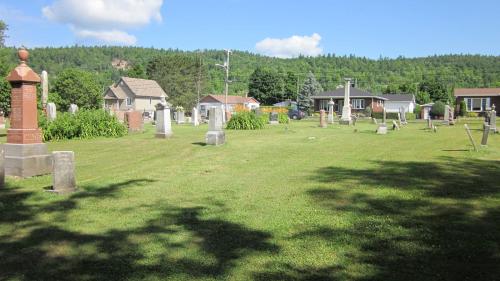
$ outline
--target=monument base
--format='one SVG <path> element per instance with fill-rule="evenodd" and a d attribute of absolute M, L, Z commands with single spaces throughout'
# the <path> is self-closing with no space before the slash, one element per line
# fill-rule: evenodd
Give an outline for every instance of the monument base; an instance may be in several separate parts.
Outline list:
<path fill-rule="evenodd" d="M 270 121 L 269 124 L 272 125 L 279 125 L 279 121 Z"/>
<path fill-rule="evenodd" d="M 160 138 L 165 139 L 170 138 L 174 135 L 173 134 L 172 132 L 168 132 L 164 133 L 156 133 L 155 136 L 156 138 Z"/>
<path fill-rule="evenodd" d="M 42 143 L 36 144 L 13 144 L 7 143 L 4 144 L 5 166 L 5 175 L 25 178 L 30 177 L 48 174 L 52 173 L 52 157 L 48 152 L 46 144 Z"/>
<path fill-rule="evenodd" d="M 59 189 L 58 190 L 52 189 L 46 190 L 46 192 L 48 192 L 57 194 L 61 195 L 73 193 L 78 191 L 78 189 L 76 186 L 75 188 Z"/>
<path fill-rule="evenodd" d="M 206 144 L 209 145 L 221 145 L 225 143 L 225 132 L 223 131 L 208 131 L 206 135 Z"/>
<path fill-rule="evenodd" d="M 353 125 L 353 123 L 352 119 L 348 120 L 343 120 L 342 118 L 339 122 L 340 125 L 349 125 L 349 126 Z"/>
<path fill-rule="evenodd" d="M 384 124 L 380 124 L 382 125 L 379 125 L 376 132 L 378 133 L 376 134 L 387 134 L 387 126 Z"/>

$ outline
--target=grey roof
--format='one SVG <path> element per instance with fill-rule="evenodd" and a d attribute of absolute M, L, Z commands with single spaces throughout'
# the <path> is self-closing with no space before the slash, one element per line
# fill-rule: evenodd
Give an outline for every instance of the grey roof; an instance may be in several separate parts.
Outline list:
<path fill-rule="evenodd" d="M 375 98 L 383 100 L 387 100 L 386 98 L 379 96 L 373 94 L 367 91 L 356 88 L 354 88 L 354 87 L 350 89 L 350 97 L 353 98 Z M 314 99 L 337 98 L 344 98 L 345 93 L 345 89 L 344 88 L 340 88 L 333 91 L 324 92 L 310 98 Z"/>
<path fill-rule="evenodd" d="M 383 97 L 390 101 L 403 102 L 408 102 L 415 101 L 415 98 L 413 94 L 385 94 L 381 96 Z"/>
<path fill-rule="evenodd" d="M 156 81 L 152 80 L 141 79 L 125 77 L 122 77 L 119 82 L 109 87 L 105 94 L 105 99 L 126 99 L 127 95 L 122 87 L 125 86 L 136 96 L 145 97 L 156 97 L 154 98 L 168 97 L 168 96 L 159 85 Z M 123 81 L 123 86 L 121 84 Z"/>

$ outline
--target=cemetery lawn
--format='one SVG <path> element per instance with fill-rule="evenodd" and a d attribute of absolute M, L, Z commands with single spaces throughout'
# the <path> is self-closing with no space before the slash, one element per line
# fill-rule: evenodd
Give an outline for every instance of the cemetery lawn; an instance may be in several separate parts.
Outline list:
<path fill-rule="evenodd" d="M 360 122 L 356 129 L 335 125 L 325 129 L 317 128 L 317 122 L 303 120 L 258 131 L 226 131 L 227 143 L 220 147 L 203 146 L 206 127 L 174 126 L 174 137 L 169 140 L 155 139 L 153 127 L 146 124 L 147 132 L 117 139 L 72 140 L 48 143 L 50 150 L 75 150 L 79 192 L 63 197 L 43 191 L 51 186 L 51 176 L 44 176 L 22 180 L 7 178 L 7 188 L 0 190 L 0 280 L 500 280 L 500 135 L 491 135 L 488 147 L 472 153 L 462 122 L 453 127 L 439 127 L 437 133 L 426 131 L 424 123 L 413 123 L 399 131 L 383 136 L 374 134 L 375 125 Z M 478 145 L 482 136 L 480 120 L 469 123 Z"/>

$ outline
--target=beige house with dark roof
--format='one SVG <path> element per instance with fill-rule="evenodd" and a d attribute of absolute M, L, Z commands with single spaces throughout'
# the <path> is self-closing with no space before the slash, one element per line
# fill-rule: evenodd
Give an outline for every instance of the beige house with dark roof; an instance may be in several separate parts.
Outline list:
<path fill-rule="evenodd" d="M 129 110 L 140 111 L 144 112 L 144 117 L 152 117 L 155 110 L 155 106 L 159 103 L 162 97 L 167 98 L 168 96 L 159 85 L 156 81 L 152 80 L 141 79 L 125 77 L 122 77 L 119 81 L 108 88 L 104 94 L 104 107 L 116 112 L 124 112 Z"/>

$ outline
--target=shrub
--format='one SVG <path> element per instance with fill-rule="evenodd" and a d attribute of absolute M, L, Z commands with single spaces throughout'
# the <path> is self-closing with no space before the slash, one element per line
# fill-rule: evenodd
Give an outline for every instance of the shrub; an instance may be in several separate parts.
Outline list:
<path fill-rule="evenodd" d="M 418 104 L 417 104 L 414 109 L 414 113 L 416 116 L 416 118 L 420 118 L 421 110 L 422 110 L 420 105 Z"/>
<path fill-rule="evenodd" d="M 405 115 L 407 120 L 416 120 L 417 116 L 415 113 L 411 113 L 407 112 Z"/>
<path fill-rule="evenodd" d="M 285 124 L 289 123 L 289 119 L 288 114 L 284 113 L 279 113 L 278 115 L 278 119 L 280 124 Z"/>
<path fill-rule="evenodd" d="M 372 116 L 372 108 L 369 106 L 365 108 L 364 113 L 365 116 L 370 117 Z"/>
<path fill-rule="evenodd" d="M 261 115 L 263 116 L 258 117 L 255 113 L 251 112 L 241 112 L 236 114 L 235 114 L 228 123 L 227 125 L 227 129 L 238 130 L 253 130 L 260 129 L 264 128 L 266 123 L 264 122 L 262 117 L 267 115 L 265 114 Z"/>
<path fill-rule="evenodd" d="M 80 138 L 78 139 L 88 139 L 98 137 L 119 137 L 123 136 L 127 133 L 127 129 L 117 118 L 102 110 L 80 110 L 74 115 L 66 112 L 64 113 L 59 113 L 56 119 L 50 123 L 42 113 L 39 119 L 39 124 L 43 131 L 44 141 Z"/>
<path fill-rule="evenodd" d="M 467 112 L 466 107 L 466 105 L 465 101 L 461 101 L 459 105 L 459 116 L 466 116 Z"/>
<path fill-rule="evenodd" d="M 479 113 L 477 112 L 467 112 L 467 117 L 473 117 L 471 118 L 479 117 Z"/>
<path fill-rule="evenodd" d="M 445 106 L 445 104 L 444 103 L 440 101 L 436 101 L 432 107 L 431 110 L 431 116 L 435 117 L 444 116 Z"/>

